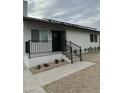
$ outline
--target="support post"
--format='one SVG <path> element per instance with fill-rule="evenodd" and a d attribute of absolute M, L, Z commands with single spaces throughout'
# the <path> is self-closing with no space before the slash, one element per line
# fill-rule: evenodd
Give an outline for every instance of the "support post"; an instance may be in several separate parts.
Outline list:
<path fill-rule="evenodd" d="M 31 44 L 30 43 L 31 43 L 29 39 L 29 47 L 28 46 L 29 50 L 29 60 L 31 58 L 30 47 Z"/>
<path fill-rule="evenodd" d="M 71 64 L 73 64 L 73 56 L 72 47 L 70 47 L 71 57 Z"/>
<path fill-rule="evenodd" d="M 82 51 L 80 46 L 80 61 L 82 61 Z"/>

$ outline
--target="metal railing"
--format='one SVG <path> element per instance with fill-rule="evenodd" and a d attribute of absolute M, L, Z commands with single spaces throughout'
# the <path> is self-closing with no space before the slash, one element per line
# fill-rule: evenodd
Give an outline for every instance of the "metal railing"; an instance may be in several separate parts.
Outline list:
<path fill-rule="evenodd" d="M 72 61 L 70 62 L 73 63 L 73 58 L 72 51 L 72 47 L 66 44 L 65 45 L 65 49 L 61 52 Z"/>
<path fill-rule="evenodd" d="M 39 40 L 41 41 L 37 40 L 39 41 L 34 40 L 36 41 L 32 40 L 34 41 L 30 40 L 25 43 L 26 47 L 25 45 L 26 49 L 25 52 L 29 54 L 29 58 L 31 58 L 31 55 L 34 54 L 41 53 L 45 53 L 52 52 L 52 41 L 50 40 L 45 41 L 47 40 Z"/>
<path fill-rule="evenodd" d="M 30 40 L 26 42 L 25 43 L 25 48 L 26 46 L 25 52 L 29 54 L 29 58 L 33 57 L 34 54 L 37 54 L 35 55 L 39 54 L 48 53 L 52 52 L 52 40 L 46 40 L 48 41 L 43 40 L 39 41 L 34 41 Z M 76 44 L 71 41 L 66 41 L 65 44 L 65 48 L 63 48 L 62 53 L 66 56 L 71 60 L 71 63 L 73 63 L 74 59 L 74 57 L 80 58 L 80 61 L 82 61 L 82 53 L 81 46 L 80 46 Z"/>
<path fill-rule="evenodd" d="M 74 55 L 80 58 L 80 61 L 82 61 L 82 53 L 81 46 L 80 46 L 76 44 L 71 41 L 70 40 L 70 44 L 72 48 L 73 54 Z"/>
<path fill-rule="evenodd" d="M 71 58 L 71 62 L 72 64 L 74 60 L 74 56 L 78 57 L 80 60 L 81 62 L 82 60 L 82 53 L 81 46 L 80 46 L 76 44 L 71 41 L 66 41 L 65 47 L 65 51 L 64 49 L 63 54 L 69 58 L 70 60 Z"/>

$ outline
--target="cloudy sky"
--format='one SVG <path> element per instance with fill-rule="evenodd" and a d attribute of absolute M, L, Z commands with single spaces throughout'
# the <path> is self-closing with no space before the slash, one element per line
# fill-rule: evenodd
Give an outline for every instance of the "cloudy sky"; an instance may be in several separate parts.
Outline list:
<path fill-rule="evenodd" d="M 100 24 L 100 0 L 27 0 L 28 2 L 28 16 L 32 17 L 41 18 L 46 18 L 53 19 L 66 22 L 77 24 L 85 26 L 93 27 L 98 29 L 99 31 L 100 27 L 99 28 Z"/>

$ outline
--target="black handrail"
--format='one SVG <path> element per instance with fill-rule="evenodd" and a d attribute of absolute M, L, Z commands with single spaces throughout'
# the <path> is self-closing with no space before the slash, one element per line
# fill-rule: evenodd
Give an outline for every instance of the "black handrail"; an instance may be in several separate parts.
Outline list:
<path fill-rule="evenodd" d="M 82 61 L 82 51 L 80 47 L 80 61 Z"/>
<path fill-rule="evenodd" d="M 82 47 L 76 44 L 71 41 L 70 40 L 71 44 L 72 44 L 80 48 Z"/>
<path fill-rule="evenodd" d="M 79 49 L 79 53 L 80 61 L 82 61 L 82 53 L 81 46 L 80 46 L 76 44 L 71 41 L 69 42 L 72 44 L 70 44 L 73 49 L 73 45 L 74 45 L 79 48 L 78 51 Z M 79 55 L 74 54 L 77 56 Z M 74 51 L 76 50 L 75 48 Z"/>
<path fill-rule="evenodd" d="M 29 54 L 29 59 L 31 57 L 30 48 L 30 40 L 26 42 L 25 41 L 25 45 L 26 49 L 25 47 L 25 52 Z"/>
<path fill-rule="evenodd" d="M 65 50 L 62 51 L 63 54 L 65 54 L 68 57 L 68 53 L 67 52 L 69 52 L 70 55 L 69 57 L 70 57 L 71 60 L 71 63 L 73 63 L 72 47 L 66 44 L 65 44 L 65 46 L 66 47 Z M 68 49 L 69 48 L 69 49 Z M 69 50 L 69 51 L 68 50 Z M 66 52 L 66 53 L 65 52 Z M 67 53 L 67 54 L 66 53 Z"/>
<path fill-rule="evenodd" d="M 78 45 L 71 41 L 66 41 L 66 43 L 69 42 L 71 47 L 71 43 L 72 44 L 76 46 L 81 48 L 82 47 Z"/>
<path fill-rule="evenodd" d="M 80 61 L 82 61 L 82 53 L 81 46 L 80 46 L 76 44 L 71 41 L 66 41 L 66 42 L 65 46 L 68 47 L 70 47 L 70 53 L 71 63 L 73 63 L 73 52 L 74 54 L 74 55 L 80 58 Z M 79 50 L 79 56 L 77 53 Z M 65 54 L 67 57 L 66 53 Z M 66 51 L 67 53 L 67 50 Z"/>
<path fill-rule="evenodd" d="M 32 56 L 32 54 L 45 53 L 52 52 L 52 40 L 30 40 L 26 42 L 25 41 L 26 48 L 25 52 L 29 54 L 29 58 L 33 57 Z M 82 53 L 81 46 L 80 46 L 76 44 L 71 41 L 66 41 L 65 44 L 65 48 L 63 48 L 62 53 L 66 55 L 67 57 L 68 55 L 67 51 L 68 53 L 69 51 L 69 56 L 71 60 L 71 63 L 73 63 L 73 54 L 81 59 L 79 60 L 82 61 Z"/>

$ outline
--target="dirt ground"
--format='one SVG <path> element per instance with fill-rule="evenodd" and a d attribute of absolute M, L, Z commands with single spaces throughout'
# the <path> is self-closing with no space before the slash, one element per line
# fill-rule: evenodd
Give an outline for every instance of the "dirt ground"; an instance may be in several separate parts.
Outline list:
<path fill-rule="evenodd" d="M 83 54 L 82 57 L 84 61 L 95 62 L 96 63 L 100 63 L 100 53 L 98 52 L 94 52 L 96 53 L 91 53 Z"/>
<path fill-rule="evenodd" d="M 69 64 L 69 63 L 65 61 L 64 62 L 60 62 L 60 60 L 58 64 L 54 64 L 56 63 L 54 62 L 47 64 L 50 66 L 46 67 L 42 65 L 40 65 L 41 67 L 39 70 L 37 66 L 30 68 L 30 70 L 33 75 L 36 74 L 46 71 L 50 70 L 54 68 L 59 67 L 64 65 Z"/>
<path fill-rule="evenodd" d="M 84 61 L 87 61 L 96 63 L 96 64 L 92 66 L 80 71 L 70 75 L 64 78 L 51 83 L 43 87 L 46 91 L 48 93 L 100 93 L 100 53 L 98 52 L 96 53 L 90 53 L 82 55 Z"/>

